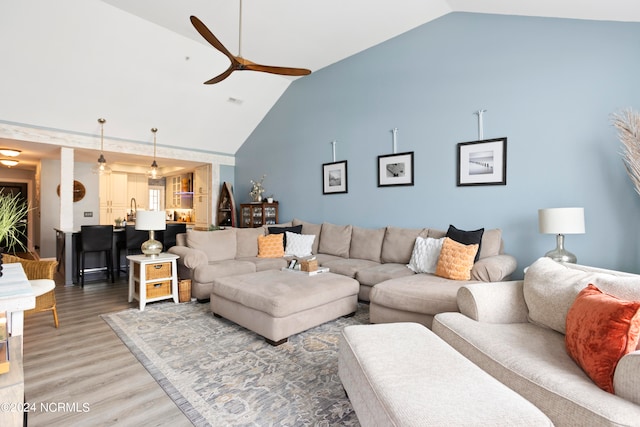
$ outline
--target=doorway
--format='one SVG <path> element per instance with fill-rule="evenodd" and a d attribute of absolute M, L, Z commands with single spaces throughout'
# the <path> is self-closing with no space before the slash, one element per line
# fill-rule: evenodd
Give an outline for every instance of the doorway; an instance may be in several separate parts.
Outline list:
<path fill-rule="evenodd" d="M 0 192 L 4 194 L 17 195 L 19 194 L 20 198 L 24 204 L 28 204 L 29 197 L 28 196 L 28 187 L 27 183 L 15 182 L 0 182 Z M 28 214 L 18 226 L 20 234 L 20 241 L 24 248 L 28 248 Z M 22 252 L 28 250 L 8 244 L 4 241 L 0 241 L 0 247 L 5 247 L 5 252 L 9 253 Z"/>

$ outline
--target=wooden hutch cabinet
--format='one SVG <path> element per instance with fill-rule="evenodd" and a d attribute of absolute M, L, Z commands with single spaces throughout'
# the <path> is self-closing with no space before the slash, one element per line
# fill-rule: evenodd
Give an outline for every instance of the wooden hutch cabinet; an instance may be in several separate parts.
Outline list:
<path fill-rule="evenodd" d="M 241 204 L 240 213 L 241 220 L 240 227 L 245 228 L 254 228 L 266 225 L 273 225 L 278 223 L 278 202 L 266 203 L 259 202 L 255 203 Z"/>

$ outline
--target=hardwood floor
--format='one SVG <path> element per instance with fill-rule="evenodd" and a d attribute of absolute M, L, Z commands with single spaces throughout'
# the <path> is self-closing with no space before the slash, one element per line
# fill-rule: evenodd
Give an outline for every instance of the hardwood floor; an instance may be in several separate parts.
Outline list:
<path fill-rule="evenodd" d="M 34 314 L 25 318 L 24 347 L 25 396 L 33 411 L 28 414 L 28 426 L 105 426 L 109 425 L 128 426 L 191 426 L 190 422 L 100 316 L 100 314 L 120 311 L 137 305 L 128 303 L 128 286 L 123 274 L 115 284 L 100 281 L 86 282 L 84 289 L 77 286 L 64 286 L 62 280 L 57 280 L 56 295 L 60 325 L 56 330 L 51 312 Z"/>

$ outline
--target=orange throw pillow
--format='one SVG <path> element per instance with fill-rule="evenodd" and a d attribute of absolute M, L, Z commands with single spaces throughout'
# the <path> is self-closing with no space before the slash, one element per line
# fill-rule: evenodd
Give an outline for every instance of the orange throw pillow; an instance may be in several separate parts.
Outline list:
<path fill-rule="evenodd" d="M 603 390 L 613 393 L 613 376 L 619 360 L 626 354 L 635 350 L 637 346 L 640 332 L 640 301 L 626 301 L 601 292 L 596 286 L 590 284 L 579 293 L 567 314 L 565 341 L 568 353 L 593 381 Z"/>
<path fill-rule="evenodd" d="M 435 275 L 454 280 L 470 280 L 471 276 L 471 270 L 473 267 L 476 254 L 478 252 L 479 244 L 466 245 L 457 242 L 447 236 L 444 240 L 437 264 Z"/>
<path fill-rule="evenodd" d="M 284 257 L 285 253 L 284 252 L 283 240 L 284 234 L 280 233 L 281 234 L 276 234 L 262 235 L 258 236 L 258 257 L 265 258 L 275 258 Z"/>

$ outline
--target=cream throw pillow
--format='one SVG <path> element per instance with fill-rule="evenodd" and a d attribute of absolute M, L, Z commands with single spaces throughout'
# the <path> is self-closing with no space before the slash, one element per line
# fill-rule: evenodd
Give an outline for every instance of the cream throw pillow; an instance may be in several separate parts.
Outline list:
<path fill-rule="evenodd" d="M 425 238 L 421 237 L 417 237 L 414 246 L 410 262 L 407 267 L 416 273 L 435 273 L 442 246 L 444 241 L 444 238 L 437 239 L 429 237 Z"/>
<path fill-rule="evenodd" d="M 294 233 L 286 231 L 286 244 L 285 255 L 287 256 L 306 257 L 312 255 L 312 248 L 316 235 L 306 235 Z"/>

